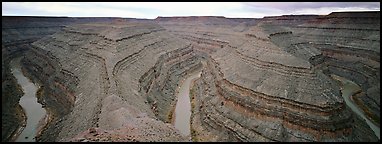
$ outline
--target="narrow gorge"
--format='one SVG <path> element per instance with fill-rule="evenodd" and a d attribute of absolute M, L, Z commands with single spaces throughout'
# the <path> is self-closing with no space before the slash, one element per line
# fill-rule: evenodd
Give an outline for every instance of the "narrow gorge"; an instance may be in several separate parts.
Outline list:
<path fill-rule="evenodd" d="M 320 141 L 329 142 L 378 142 L 381 138 L 375 134 L 363 117 L 356 113 L 348 106 L 343 97 L 342 84 L 330 76 L 335 75 L 348 79 L 359 86 L 358 91 L 351 95 L 351 99 L 368 120 L 380 130 L 380 12 L 336 12 L 326 15 L 287 15 L 259 18 L 228 18 L 215 16 L 159 17 L 154 19 L 115 18 L 35 17 L 2 16 L 2 141 L 15 141 L 26 117 L 19 102 L 24 92 L 13 75 L 10 62 L 21 56 L 20 65 L 26 76 L 41 87 L 38 101 L 46 111 L 46 124 L 36 136 L 37 142 L 66 141 L 78 142 L 95 141 L 195 141 L 246 141 L 263 142 L 274 141 L 291 142 Z M 186 117 L 187 113 L 177 114 L 177 101 L 183 99 L 179 93 L 189 93 L 185 104 L 190 105 L 190 116 L 189 124 L 183 120 L 182 127 L 189 127 L 189 134 L 183 132 L 175 125 L 177 116 Z"/>
<path fill-rule="evenodd" d="M 21 57 L 17 57 L 10 62 L 12 73 L 15 77 L 17 79 L 17 83 L 22 87 L 24 94 L 21 98 L 19 102 L 25 114 L 26 120 L 23 124 L 25 124 L 25 127 L 23 127 L 17 132 L 20 132 L 16 140 L 16 142 L 30 142 L 34 141 L 35 137 L 35 135 L 39 133 L 39 128 L 44 126 L 44 119 L 46 116 L 46 111 L 38 101 L 37 97 L 37 92 L 40 87 L 31 82 L 30 81 L 29 79 L 24 76 L 21 69 L 20 64 Z"/>

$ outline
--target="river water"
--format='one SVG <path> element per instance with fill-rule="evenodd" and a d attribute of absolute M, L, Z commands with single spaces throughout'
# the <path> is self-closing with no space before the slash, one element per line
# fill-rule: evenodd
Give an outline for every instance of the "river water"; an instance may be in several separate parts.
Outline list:
<path fill-rule="evenodd" d="M 33 142 L 35 141 L 34 137 L 35 137 L 37 133 L 37 129 L 39 121 L 45 116 L 46 112 L 44 108 L 41 107 L 43 106 L 39 103 L 37 101 L 36 93 L 39 87 L 39 86 L 31 82 L 28 78 L 24 76 L 21 70 L 21 66 L 20 63 L 21 57 L 20 57 L 13 59 L 10 64 L 11 69 L 12 73 L 16 78 L 18 83 L 22 88 L 24 93 L 24 96 L 22 96 L 19 102 L 19 103 L 23 109 L 26 114 L 27 119 L 27 123 L 26 126 L 22 132 L 18 137 L 15 142 Z"/>
<path fill-rule="evenodd" d="M 361 89 L 358 85 L 351 81 L 342 77 L 335 75 L 331 75 L 332 77 L 333 78 L 341 82 L 343 86 L 342 87 L 342 96 L 344 99 L 346 104 L 358 115 L 364 119 L 369 126 L 374 132 L 376 136 L 380 139 L 380 128 L 373 123 L 368 119 L 366 118 L 364 113 L 362 111 L 350 98 L 350 96 L 359 90 L 361 90 Z"/>
<path fill-rule="evenodd" d="M 183 82 L 179 88 L 178 91 L 177 99 L 178 99 L 175 110 L 175 128 L 179 130 L 181 133 L 182 134 L 186 136 L 190 136 L 190 122 L 191 110 L 190 97 L 189 95 L 190 91 L 191 81 L 201 76 L 201 72 L 195 72 L 188 75 L 188 77 Z"/>

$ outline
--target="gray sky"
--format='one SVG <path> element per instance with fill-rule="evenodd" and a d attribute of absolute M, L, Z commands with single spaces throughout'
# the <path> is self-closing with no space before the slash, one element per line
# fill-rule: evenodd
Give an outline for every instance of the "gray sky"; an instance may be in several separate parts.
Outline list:
<path fill-rule="evenodd" d="M 140 2 L 73 2 L 2 2 L 2 16 L 58 16 L 81 17 L 119 17 L 142 18 L 148 18 L 152 19 L 158 16 L 219 16 L 245 18 L 261 18 L 265 16 L 271 16 L 295 14 L 314 14 L 325 15 L 332 12 L 345 11 L 380 11 L 380 2 L 198 2 L 192 2 L 188 3 L 184 2 Z"/>

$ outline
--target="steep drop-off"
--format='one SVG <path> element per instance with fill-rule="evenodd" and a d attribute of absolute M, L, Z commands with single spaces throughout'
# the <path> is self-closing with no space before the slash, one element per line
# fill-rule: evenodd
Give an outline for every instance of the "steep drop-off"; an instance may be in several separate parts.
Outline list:
<path fill-rule="evenodd" d="M 199 66 L 197 57 L 193 54 L 191 45 L 179 40 L 165 32 L 163 28 L 153 22 L 124 22 L 120 23 L 112 22 L 110 23 L 102 23 L 80 24 L 68 26 L 62 30 L 33 44 L 33 49 L 26 54 L 25 65 L 35 77 L 51 87 L 46 91 L 51 92 L 49 99 L 53 106 L 62 106 L 56 109 L 60 119 L 56 124 L 49 127 L 45 131 L 56 131 L 57 136 L 53 137 L 57 141 L 67 141 L 79 133 L 94 127 L 98 127 L 107 130 L 118 129 L 130 125 L 140 127 L 137 129 L 148 130 L 143 126 L 158 121 L 156 125 L 163 128 L 154 129 L 154 134 L 158 139 L 164 134 L 162 129 L 170 129 L 166 131 L 176 131 L 163 122 L 168 121 L 168 114 L 174 103 L 174 90 L 181 76 Z M 147 115 L 146 119 L 159 119 L 143 123 L 133 123 L 142 119 L 140 115 Z M 166 140 L 181 140 L 180 134 Z M 150 136 L 152 132 L 144 132 L 143 136 Z M 47 140 L 53 135 L 46 135 Z M 46 137 L 43 132 L 42 141 Z"/>
<path fill-rule="evenodd" d="M 3 16 L 3 36 L 14 35 L 3 40 L 2 48 L 3 52 L 3 95 L 3 114 L 2 119 L 7 121 L 8 128 L 3 127 L 3 141 L 11 141 L 9 138 L 20 125 L 8 124 L 10 119 L 16 117 L 16 107 L 21 91 L 10 91 L 16 89 L 17 85 L 9 74 L 9 62 L 16 54 L 25 56 L 22 62 L 26 75 L 36 82 L 43 86 L 43 95 L 39 101 L 45 106 L 50 117 L 49 122 L 38 137 L 37 141 L 188 141 L 171 123 L 177 98 L 176 92 L 181 80 L 197 70 L 202 69 L 201 77 L 193 83 L 192 94 L 191 136 L 194 141 L 379 141 L 366 123 L 347 106 L 341 95 L 340 86 L 328 75 L 335 74 L 349 79 L 361 86 L 363 92 L 353 95 L 354 99 L 372 120 L 379 125 L 379 96 L 380 92 L 379 69 L 379 12 L 359 12 L 357 13 L 335 13 L 325 16 L 314 15 L 267 17 L 260 19 L 236 19 L 220 17 L 159 17 L 154 20 L 111 18 L 67 18 L 61 21 L 58 28 L 29 28 L 33 39 L 26 37 L 22 38 L 23 25 L 8 30 L 4 23 L 13 23 L 12 19 Z M 36 20 L 20 17 L 29 23 L 39 25 L 47 25 Z"/>
<path fill-rule="evenodd" d="M 346 67 L 347 63 L 331 63 L 326 50 L 316 46 L 320 44 L 321 37 L 309 37 L 305 35 L 312 33 L 326 39 L 337 32 L 328 32 L 328 30 L 342 30 L 354 31 L 354 27 L 357 27 L 358 39 L 364 39 L 365 43 L 353 43 L 364 49 L 369 48 L 378 53 L 374 54 L 363 50 L 357 51 L 345 46 L 343 51 L 350 51 L 357 55 L 368 55 L 362 59 L 370 61 L 375 70 L 369 69 L 352 69 L 360 74 L 364 70 L 368 73 L 379 70 L 379 40 L 368 40 L 367 37 L 374 38 L 379 38 L 379 12 L 373 12 L 369 13 L 346 13 L 337 16 L 337 12 L 327 16 L 291 16 L 269 17 L 261 19 L 256 25 L 241 31 L 236 30 L 244 25 L 227 20 L 212 26 L 203 19 L 184 19 L 183 23 L 177 19 L 172 21 L 168 19 L 158 18 L 159 23 L 175 35 L 191 42 L 199 53 L 206 55 L 207 65 L 204 69 L 200 80 L 196 82 L 193 119 L 192 123 L 194 140 L 203 141 L 378 141 L 366 123 L 351 111 L 345 104 L 338 86 L 328 75 L 332 70 L 331 65 L 339 65 Z M 362 24 L 373 25 L 372 30 L 364 29 L 364 25 L 354 23 L 352 19 L 347 22 L 339 21 L 330 26 L 335 27 L 340 27 L 352 24 L 352 29 L 340 28 L 327 28 L 324 23 L 315 23 L 319 28 L 311 27 L 307 30 L 306 25 L 322 19 L 344 19 L 342 15 L 360 19 L 367 19 Z M 373 86 L 379 85 L 379 74 L 369 74 L 370 80 L 375 82 Z M 336 37 L 351 41 L 353 35 L 349 32 Z M 336 72 L 349 77 L 355 76 L 345 72 Z M 373 92 L 379 95 L 379 88 L 373 88 Z M 376 111 L 379 112 L 379 104 L 376 102 Z M 329 39 L 333 43 L 338 39 Z M 337 50 L 329 47 L 327 50 Z"/>
<path fill-rule="evenodd" d="M 25 119 L 25 115 L 20 106 L 18 102 L 23 94 L 21 88 L 12 74 L 10 68 L 9 64 L 12 59 L 16 57 L 23 56 L 23 54 L 31 48 L 30 44 L 47 35 L 53 34 L 62 27 L 62 21 L 68 18 L 54 18 L 32 17 L 2 17 L 2 141 L 13 141 L 19 130 L 23 124 L 22 123 Z"/>

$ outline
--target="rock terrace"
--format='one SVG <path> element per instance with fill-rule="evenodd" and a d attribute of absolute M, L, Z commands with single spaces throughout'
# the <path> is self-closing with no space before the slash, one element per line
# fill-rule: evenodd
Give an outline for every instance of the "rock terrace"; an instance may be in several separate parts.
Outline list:
<path fill-rule="evenodd" d="M 43 102 L 51 118 L 48 123 L 37 137 L 37 141 L 189 141 L 171 124 L 173 111 L 176 103 L 176 92 L 180 81 L 195 70 L 202 69 L 201 77 L 194 82 L 191 92 L 192 98 L 191 134 L 194 141 L 379 141 L 367 124 L 347 107 L 341 95 L 340 85 L 328 75 L 334 74 L 348 79 L 358 84 L 363 89 L 352 97 L 370 119 L 379 126 L 380 120 L 380 55 L 380 12 L 345 12 L 320 16 L 316 15 L 267 17 L 260 19 L 237 19 L 221 17 L 159 17 L 155 20 L 110 18 L 60 18 L 38 17 L 3 17 L 2 66 L 3 92 L 2 141 L 11 141 L 23 119 L 19 114 L 23 112 L 17 105 L 22 92 L 17 89 L 17 84 L 9 69 L 9 60 L 19 56 L 24 56 L 22 63 L 25 73 L 35 82 L 43 85 L 43 95 L 39 100 Z M 10 118 L 19 120 L 11 123 Z"/>

